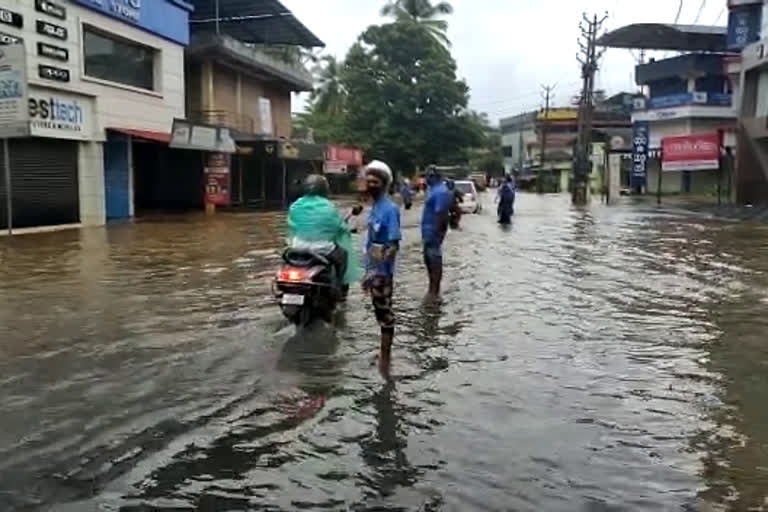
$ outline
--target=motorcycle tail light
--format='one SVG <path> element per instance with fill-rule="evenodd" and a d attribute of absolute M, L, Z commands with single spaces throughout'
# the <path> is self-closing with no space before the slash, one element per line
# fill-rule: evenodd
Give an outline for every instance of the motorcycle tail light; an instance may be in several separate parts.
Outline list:
<path fill-rule="evenodd" d="M 304 269 L 294 268 L 285 268 L 280 271 L 278 276 L 278 280 L 282 281 L 293 282 L 303 282 L 308 280 L 309 276 L 308 272 Z"/>

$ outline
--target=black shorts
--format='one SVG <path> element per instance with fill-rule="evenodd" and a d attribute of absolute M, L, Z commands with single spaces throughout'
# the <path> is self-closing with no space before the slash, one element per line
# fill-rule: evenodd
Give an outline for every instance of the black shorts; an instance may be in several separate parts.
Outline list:
<path fill-rule="evenodd" d="M 395 316 L 393 310 L 393 278 L 390 276 L 374 276 L 371 281 L 370 290 L 373 305 L 378 323 L 382 329 L 393 329 L 395 326 Z"/>

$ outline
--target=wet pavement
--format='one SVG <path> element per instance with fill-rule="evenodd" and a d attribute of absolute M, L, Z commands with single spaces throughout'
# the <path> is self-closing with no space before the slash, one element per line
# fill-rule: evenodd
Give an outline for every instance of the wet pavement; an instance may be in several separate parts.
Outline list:
<path fill-rule="evenodd" d="M 446 248 L 446 281 L 442 305 L 425 305 L 416 211 L 408 212 L 396 299 L 399 320 L 392 381 L 384 381 L 374 366 L 376 327 L 363 295 L 357 290 L 335 326 L 296 335 L 269 299 L 269 279 L 275 267 L 281 219 L 277 214 L 168 218 L 134 224 L 0 240 L 0 510 L 109 511 L 219 511 L 338 510 L 471 511 L 768 510 L 768 225 L 739 223 L 647 205 L 571 209 L 567 197 L 521 195 L 513 226 L 505 231 L 495 224 L 489 195 L 486 215 L 464 217 L 464 231 L 450 234 Z"/>

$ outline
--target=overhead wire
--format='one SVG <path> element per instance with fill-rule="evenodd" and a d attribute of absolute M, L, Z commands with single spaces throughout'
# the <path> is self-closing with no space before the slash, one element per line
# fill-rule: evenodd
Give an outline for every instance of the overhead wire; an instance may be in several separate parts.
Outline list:
<path fill-rule="evenodd" d="M 699 21 L 700 19 L 704 9 L 706 7 L 707 1 L 708 0 L 702 0 L 701 4 L 695 19 L 693 23 L 695 26 Z"/>

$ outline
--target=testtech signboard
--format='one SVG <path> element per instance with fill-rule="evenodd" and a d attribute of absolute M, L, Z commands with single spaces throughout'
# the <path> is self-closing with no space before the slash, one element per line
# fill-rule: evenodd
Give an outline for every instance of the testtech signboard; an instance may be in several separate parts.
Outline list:
<path fill-rule="evenodd" d="M 662 171 L 683 171 L 710 170 L 719 168 L 720 148 L 720 137 L 717 132 L 675 137 L 662 138 Z"/>

